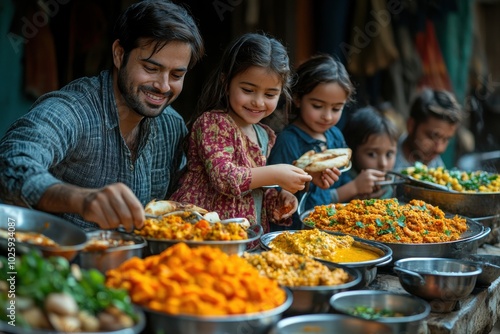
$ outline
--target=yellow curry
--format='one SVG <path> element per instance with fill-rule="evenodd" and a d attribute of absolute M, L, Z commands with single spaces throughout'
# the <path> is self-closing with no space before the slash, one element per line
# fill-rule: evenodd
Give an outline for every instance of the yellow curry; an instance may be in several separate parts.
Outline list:
<path fill-rule="evenodd" d="M 285 252 L 290 253 L 299 254 L 337 263 L 360 262 L 369 261 L 382 257 L 374 251 L 360 247 L 354 246 L 354 238 L 350 236 L 337 236 L 315 229 L 305 230 L 293 232 L 285 231 L 278 235 L 270 242 L 269 247 L 273 249 L 279 249 Z"/>

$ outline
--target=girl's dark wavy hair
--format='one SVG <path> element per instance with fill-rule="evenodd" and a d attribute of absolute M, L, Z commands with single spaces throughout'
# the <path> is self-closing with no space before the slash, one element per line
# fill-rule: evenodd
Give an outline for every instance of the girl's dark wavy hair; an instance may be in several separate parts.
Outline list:
<path fill-rule="evenodd" d="M 289 108 L 291 101 L 290 88 L 292 78 L 287 50 L 277 39 L 263 33 L 246 33 L 233 41 L 225 50 L 218 66 L 212 73 L 204 85 L 197 107 L 197 111 L 192 117 L 188 125 L 189 129 L 192 124 L 202 113 L 213 110 L 228 110 L 229 106 L 229 100 L 227 96 L 227 90 L 232 79 L 239 74 L 254 66 L 262 67 L 268 69 L 280 77 L 282 85 L 282 95 L 285 99 L 285 109 Z"/>
<path fill-rule="evenodd" d="M 115 24 L 113 31 L 113 41 L 118 40 L 124 51 L 124 63 L 126 64 L 131 51 L 137 47 L 151 43 L 155 43 L 152 55 L 160 50 L 167 44 L 173 41 L 185 42 L 191 46 L 191 56 L 189 67 L 190 69 L 204 56 L 204 50 L 203 41 L 199 30 L 192 17 L 185 8 L 166 0 L 144 0 L 134 4 L 129 7 L 120 15 Z"/>
<path fill-rule="evenodd" d="M 399 133 L 394 123 L 378 110 L 370 106 L 368 106 L 357 110 L 353 113 L 347 122 L 342 132 L 343 132 L 345 140 L 348 146 L 354 151 L 361 145 L 367 142 L 371 135 L 376 135 L 387 134 L 392 141 L 397 143 Z"/>
<path fill-rule="evenodd" d="M 297 68 L 295 83 L 292 88 L 292 95 L 294 100 L 300 100 L 304 95 L 308 94 L 314 90 L 317 85 L 324 83 L 337 83 L 346 92 L 347 98 L 347 102 L 349 103 L 354 101 L 353 97 L 355 92 L 355 88 L 351 81 L 348 73 L 345 67 L 340 61 L 336 60 L 331 56 L 327 54 L 317 54 L 308 59 Z M 300 110 L 294 106 L 292 111 L 294 116 L 298 118 Z"/>

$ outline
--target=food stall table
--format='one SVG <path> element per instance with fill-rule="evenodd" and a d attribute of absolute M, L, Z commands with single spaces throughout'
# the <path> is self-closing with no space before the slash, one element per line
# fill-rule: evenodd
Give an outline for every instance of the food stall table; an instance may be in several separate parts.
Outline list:
<path fill-rule="evenodd" d="M 489 333 L 500 318 L 500 276 L 490 286 L 484 287 L 476 287 L 473 291 L 470 296 L 462 300 L 458 301 L 454 311 L 446 313 L 431 312 L 427 319 L 422 325 L 418 334 L 460 334 L 462 333 L 475 334 Z M 368 289 L 379 290 L 386 290 L 401 293 L 407 293 L 400 284 L 398 278 L 391 269 L 379 268 L 379 272 L 376 278 L 368 287 Z M 478 250 L 478 254 L 489 254 L 500 255 L 500 247 L 493 245 L 483 245 Z"/>

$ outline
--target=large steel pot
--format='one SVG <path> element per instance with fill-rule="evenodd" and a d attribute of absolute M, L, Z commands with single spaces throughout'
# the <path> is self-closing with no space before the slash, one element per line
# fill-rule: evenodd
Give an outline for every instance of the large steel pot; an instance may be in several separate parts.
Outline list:
<path fill-rule="evenodd" d="M 23 245 L 27 247 L 39 249 L 44 256 L 61 256 L 71 261 L 76 256 L 78 252 L 84 248 L 87 241 L 86 233 L 81 229 L 75 225 L 59 217 L 44 212 L 11 205 L 0 204 L 0 229 L 10 232 L 33 232 L 42 234 L 56 242 L 60 246 L 54 247 L 35 246 L 27 243 L 19 243 L 19 245 Z M 3 244 L 8 244 L 6 238 L 0 238 L 1 249 L 4 248 Z M 18 244 L 16 247 L 16 253 Z"/>
<path fill-rule="evenodd" d="M 500 192 L 490 193 L 473 193 L 451 192 L 420 187 L 407 184 L 404 184 L 398 187 L 398 195 L 400 192 L 403 201 L 407 201 L 414 199 L 422 200 L 430 204 L 440 207 L 443 211 L 460 215 L 472 218 L 492 216 L 500 216 Z"/>
<path fill-rule="evenodd" d="M 424 243 L 416 244 L 394 243 L 383 243 L 393 250 L 393 261 L 411 257 L 451 258 L 459 259 L 471 254 L 476 254 L 477 250 L 483 239 L 487 237 L 491 230 L 489 227 L 485 227 L 479 223 L 471 219 L 467 219 L 468 230 L 462 234 L 460 238 L 457 240 L 439 243 Z"/>

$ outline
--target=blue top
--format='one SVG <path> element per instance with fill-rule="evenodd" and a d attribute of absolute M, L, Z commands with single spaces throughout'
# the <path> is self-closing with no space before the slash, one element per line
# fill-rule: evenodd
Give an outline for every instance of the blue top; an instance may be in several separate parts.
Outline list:
<path fill-rule="evenodd" d="M 325 132 L 326 142 L 313 138 L 308 134 L 293 124 L 289 124 L 277 137 L 276 142 L 271 151 L 267 165 L 283 163 L 291 164 L 307 151 L 312 150 L 319 152 L 325 147 L 329 149 L 336 148 L 343 148 L 347 147 L 343 134 L 337 127 L 333 127 Z M 311 209 L 318 205 L 324 205 L 332 203 L 332 195 L 331 190 L 339 187 L 351 181 L 352 180 L 348 173 L 342 173 L 338 181 L 334 183 L 330 189 L 322 189 L 311 183 L 309 187 L 309 194 L 304 207 L 304 211 Z M 290 229 L 300 229 L 301 223 L 297 213 L 294 216 L 294 223 Z M 300 200 L 302 193 L 295 193 Z"/>
<path fill-rule="evenodd" d="M 130 151 L 121 135 L 117 108 L 113 88 L 113 80 L 110 71 L 103 71 L 99 76 L 77 79 L 61 89 L 47 94 L 39 98 L 28 113 L 14 123 L 0 142 L 0 199 L 8 203 L 21 203 L 25 201 L 31 205 L 36 205 L 48 187 L 63 182 L 87 188 L 100 188 L 111 183 L 122 182 L 131 189 L 143 205 L 154 199 L 165 199 L 171 178 L 179 168 L 175 161 L 181 161 L 179 154 L 181 142 L 187 131 L 183 118 L 171 107 L 167 107 L 160 116 L 143 120 L 136 159 L 133 161 Z M 86 222 L 77 214 L 63 214 L 62 217 L 82 227 L 98 227 L 93 223 Z"/>

